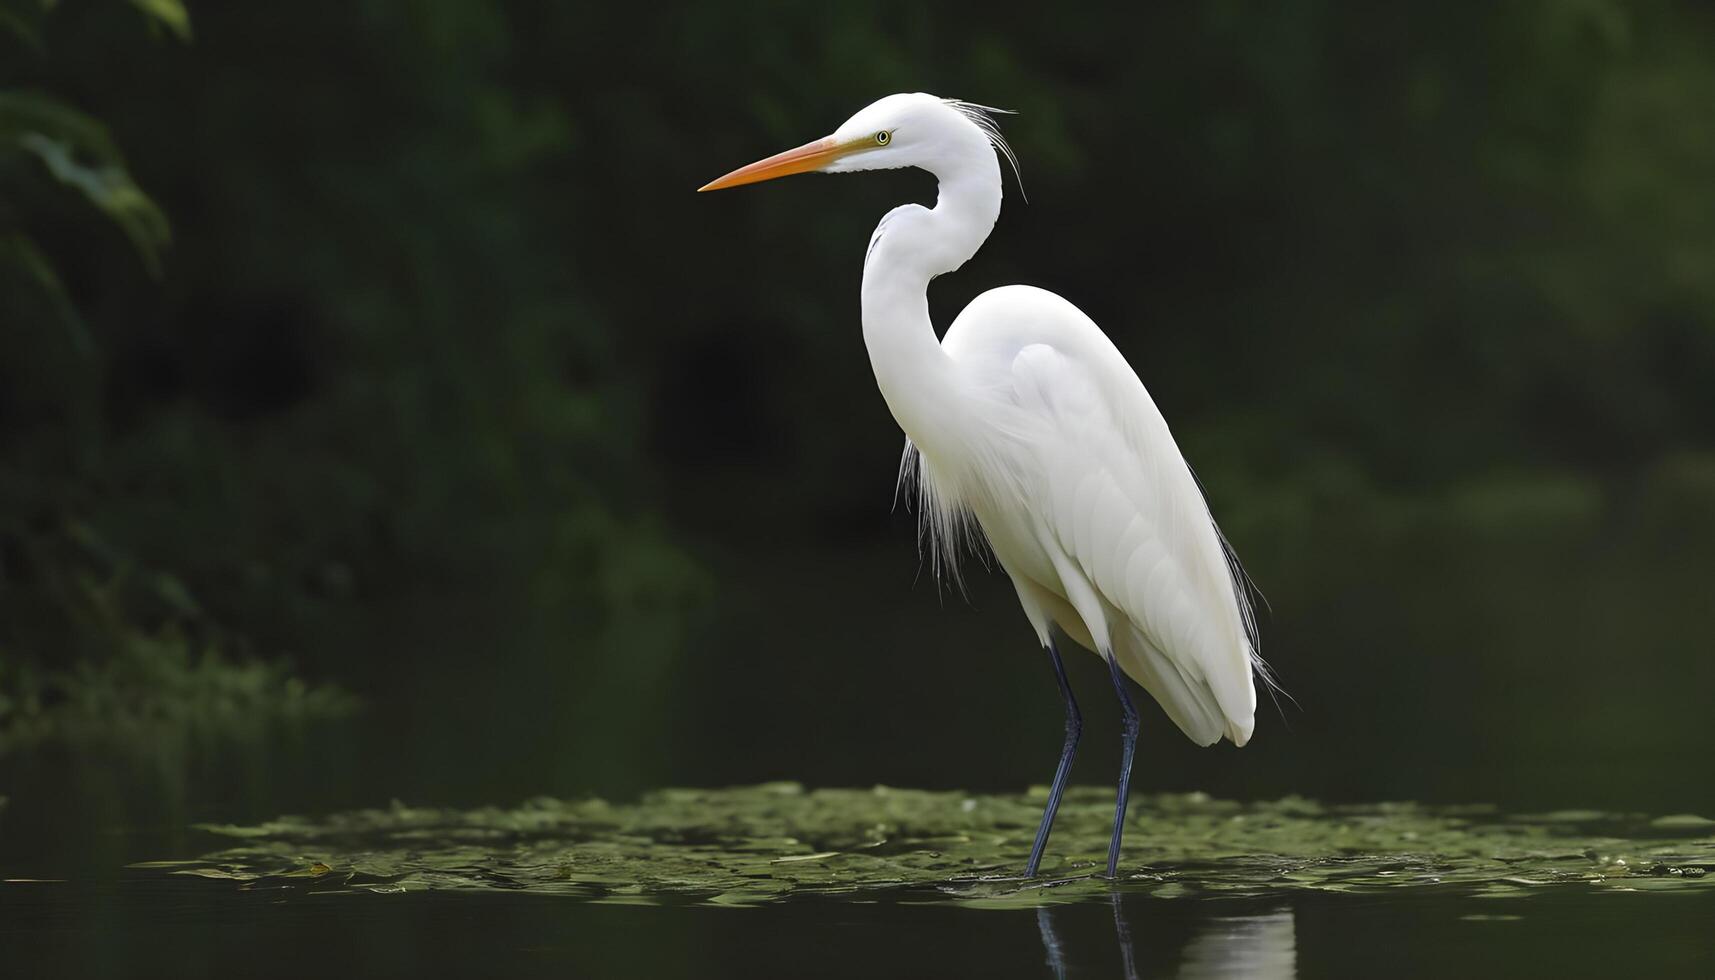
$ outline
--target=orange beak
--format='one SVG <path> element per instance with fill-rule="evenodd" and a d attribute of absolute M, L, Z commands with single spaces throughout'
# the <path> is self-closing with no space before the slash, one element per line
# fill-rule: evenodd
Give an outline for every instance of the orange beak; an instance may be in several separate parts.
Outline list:
<path fill-rule="evenodd" d="M 699 188 L 699 192 L 723 189 L 821 169 L 845 153 L 850 148 L 836 144 L 831 136 L 769 157 L 733 171 Z"/>

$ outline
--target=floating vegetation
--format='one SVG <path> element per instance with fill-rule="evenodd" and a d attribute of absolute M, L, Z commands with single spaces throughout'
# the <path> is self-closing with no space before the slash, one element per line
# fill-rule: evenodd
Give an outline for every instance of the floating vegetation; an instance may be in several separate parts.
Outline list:
<path fill-rule="evenodd" d="M 1114 886 L 1100 876 L 1111 812 L 1110 796 L 1096 787 L 1073 790 L 1061 811 L 1042 879 L 1018 879 L 1040 810 L 1042 791 L 1022 796 L 983 796 L 891 788 L 807 790 L 795 783 L 725 789 L 656 791 L 633 804 L 538 799 L 514 809 L 447 810 L 404 806 L 311 818 L 285 817 L 256 826 L 204 825 L 232 845 L 194 861 L 148 863 L 137 868 L 237 882 L 245 888 L 392 893 L 427 890 L 509 890 L 630 903 L 685 901 L 744 906 L 815 895 L 1004 907 L 1039 906 L 1108 897 Z M 1307 891 L 1361 893 L 1438 887 L 1477 897 L 1517 895 L 1554 887 L 1594 887 L 1617 891 L 1658 891 L 1715 886 L 1715 837 L 1706 821 L 1589 813 L 1511 817 L 1489 808 L 1390 804 L 1333 807 L 1298 798 L 1244 804 L 1188 794 L 1138 797 L 1132 805 L 1122 887 L 1158 896 L 1267 897 Z"/>

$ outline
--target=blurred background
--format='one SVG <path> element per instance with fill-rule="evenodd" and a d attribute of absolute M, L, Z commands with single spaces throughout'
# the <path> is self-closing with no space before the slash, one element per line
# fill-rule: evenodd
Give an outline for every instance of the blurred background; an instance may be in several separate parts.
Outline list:
<path fill-rule="evenodd" d="M 1024 168 L 988 247 L 930 295 L 940 324 L 987 287 L 1025 281 L 1064 293 L 1104 326 L 1153 392 L 1268 605 L 1262 647 L 1294 701 L 1263 707 L 1251 747 L 1196 750 L 1151 706 L 1134 783 L 1140 791 L 1707 812 L 1715 549 L 1715 12 L 1698 3 L 1528 2 L 1400 8 L 1353 2 L 1209 3 L 1162 11 L 1044 12 L 1032 5 L 890 3 L 658 5 L 441 0 L 179 5 L 171 0 L 0 0 L 0 791 L 12 867 L 56 842 L 93 862 L 132 854 L 136 834 L 400 800 L 452 806 L 769 780 L 1017 791 L 1050 778 L 1062 717 L 1051 674 L 1003 576 L 968 562 L 968 596 L 937 586 L 914 550 L 915 517 L 893 501 L 901 436 L 876 391 L 859 334 L 857 286 L 867 234 L 887 208 L 935 193 L 920 172 L 814 177 L 708 196 L 692 190 L 733 167 L 823 134 L 881 94 L 920 90 L 1018 110 L 1002 122 Z M 1106 784 L 1117 766 L 1117 712 L 1100 662 L 1080 653 L 1068 661 L 1089 725 L 1075 780 Z"/>

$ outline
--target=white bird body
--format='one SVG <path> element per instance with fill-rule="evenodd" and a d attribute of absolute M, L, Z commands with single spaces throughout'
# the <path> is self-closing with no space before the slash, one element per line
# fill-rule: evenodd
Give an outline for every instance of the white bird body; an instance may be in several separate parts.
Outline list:
<path fill-rule="evenodd" d="M 1199 487 L 1159 411 L 1130 365 L 1096 324 L 1068 301 L 1046 290 L 1021 285 L 996 288 L 972 300 L 938 342 L 926 308 L 929 279 L 962 266 L 985 240 L 999 215 L 1003 179 L 989 133 L 968 121 L 965 135 L 928 166 L 941 180 L 936 208 L 907 205 L 886 215 L 871 238 L 861 290 L 865 339 L 879 387 L 919 458 L 916 474 L 936 558 L 951 558 L 961 513 L 974 515 L 990 547 L 1014 583 L 1027 616 L 1044 644 L 1052 623 L 1093 652 L 1112 651 L 1123 670 L 1151 694 L 1190 739 L 1207 746 L 1224 735 L 1242 747 L 1254 728 L 1253 654 L 1242 595 Z M 936 100 L 925 108 L 961 121 L 969 116 Z M 871 108 L 855 117 L 857 133 L 872 132 Z"/>
<path fill-rule="evenodd" d="M 927 309 L 928 282 L 963 265 L 987 238 L 1000 213 L 1003 180 L 996 154 L 1012 155 L 981 107 L 918 94 L 889 96 L 861 111 L 828 138 L 740 169 L 704 188 L 713 189 L 814 169 L 827 172 L 918 166 L 939 178 L 937 206 L 907 205 L 890 211 L 876 228 L 866 255 L 861 295 L 864 338 L 879 389 L 908 439 L 902 477 L 915 478 L 931 561 L 952 561 L 973 519 L 1009 578 L 1039 639 L 1053 654 L 1068 708 L 1068 740 L 1028 870 L 1036 871 L 1082 725 L 1052 644 L 1051 627 L 1109 659 L 1128 719 L 1127 752 L 1108 870 L 1117 859 L 1136 718 L 1116 672 L 1122 670 L 1152 695 L 1188 738 L 1205 746 L 1225 737 L 1241 747 L 1252 735 L 1256 701 L 1253 674 L 1259 669 L 1246 594 L 1195 479 L 1160 412 L 1126 359 L 1090 318 L 1058 295 L 1032 286 L 1006 286 L 978 295 L 938 340 Z"/>
<path fill-rule="evenodd" d="M 986 420 L 988 446 L 976 453 L 913 438 L 928 499 L 936 508 L 962 507 L 974 515 L 997 559 L 1014 582 L 1026 615 L 1044 644 L 1052 624 L 1092 652 L 1112 650 L 1122 669 L 1154 697 L 1188 738 L 1205 746 L 1225 736 L 1242 747 L 1253 732 L 1255 702 L 1251 645 L 1232 570 L 1197 484 L 1157 407 L 1128 363 L 1095 323 L 1059 295 L 1029 286 L 1009 286 L 980 295 L 958 316 L 942 343 L 973 419 Z"/>

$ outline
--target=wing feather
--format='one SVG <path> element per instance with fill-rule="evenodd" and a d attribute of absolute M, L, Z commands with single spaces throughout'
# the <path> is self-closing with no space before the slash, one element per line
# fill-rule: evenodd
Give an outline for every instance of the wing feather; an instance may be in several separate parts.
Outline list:
<path fill-rule="evenodd" d="M 1010 477 L 1032 485 L 1041 536 L 1062 550 L 1116 615 L 1108 637 L 1122 668 L 1148 690 L 1189 737 L 1206 745 L 1224 735 L 1242 746 L 1255 725 L 1254 652 L 1247 599 L 1197 483 L 1158 409 L 1131 367 L 1095 325 L 1061 299 L 1062 306 L 1047 329 L 1038 319 L 1029 334 L 1046 340 L 1019 346 L 1010 362 L 1011 402 L 1028 420 L 1010 427 L 1023 434 L 1013 439 L 1008 455 L 1025 474 Z"/>

